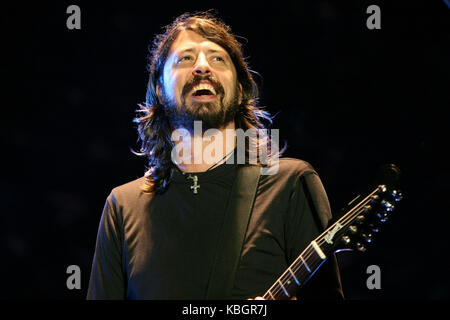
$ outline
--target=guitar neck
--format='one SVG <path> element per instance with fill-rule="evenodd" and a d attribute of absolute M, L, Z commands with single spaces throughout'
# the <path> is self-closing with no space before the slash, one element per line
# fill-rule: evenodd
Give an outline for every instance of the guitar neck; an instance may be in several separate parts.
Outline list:
<path fill-rule="evenodd" d="M 267 300 L 282 300 L 289 299 L 297 289 L 309 280 L 309 279 L 327 258 L 315 241 L 312 241 L 307 247 L 267 291 L 262 297 Z"/>
<path fill-rule="evenodd" d="M 299 287 L 303 286 L 317 270 L 327 258 L 329 255 L 338 250 L 346 250 L 345 247 L 338 245 L 336 239 L 341 239 L 341 237 L 353 222 L 358 219 L 364 219 L 359 215 L 367 213 L 369 204 L 373 201 L 376 193 L 383 189 L 380 187 L 374 190 L 358 203 L 353 205 L 351 209 L 313 241 L 305 249 L 265 293 L 262 297 L 268 300 L 282 300 L 291 298 Z"/>

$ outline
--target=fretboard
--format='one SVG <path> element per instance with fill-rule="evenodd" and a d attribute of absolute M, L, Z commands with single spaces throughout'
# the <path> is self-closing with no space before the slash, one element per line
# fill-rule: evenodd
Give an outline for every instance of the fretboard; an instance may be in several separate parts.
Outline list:
<path fill-rule="evenodd" d="M 352 204 L 351 209 L 313 241 L 308 246 L 274 283 L 265 293 L 262 297 L 268 300 L 280 300 L 289 299 L 297 291 L 299 287 L 303 286 L 317 270 L 330 254 L 334 252 L 338 249 L 343 249 L 345 248 L 337 244 L 335 239 L 339 239 L 342 234 L 348 229 L 352 222 L 358 219 L 363 220 L 365 214 L 367 213 L 369 204 L 380 197 L 376 193 L 381 191 L 385 193 L 385 186 L 379 186 L 361 201 L 355 205 L 353 204 L 358 198 L 353 200 L 350 204 Z M 359 216 L 361 214 L 364 216 Z"/>
<path fill-rule="evenodd" d="M 263 296 L 264 299 L 269 300 L 285 300 L 291 298 L 291 293 L 296 291 L 297 288 L 307 282 L 308 280 L 327 258 L 318 245 L 313 241 L 308 246 L 297 258 L 290 266 L 266 292 Z"/>

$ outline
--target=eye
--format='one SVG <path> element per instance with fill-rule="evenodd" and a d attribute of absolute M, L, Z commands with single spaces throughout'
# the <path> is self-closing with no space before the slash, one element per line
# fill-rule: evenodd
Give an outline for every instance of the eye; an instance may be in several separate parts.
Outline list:
<path fill-rule="evenodd" d="M 220 56 L 215 56 L 211 59 L 215 62 L 223 62 L 225 61 L 224 58 L 223 58 Z"/>
<path fill-rule="evenodd" d="M 186 56 L 182 56 L 177 60 L 177 64 L 179 64 L 187 61 L 191 61 L 193 58 L 191 56 L 187 55 Z"/>

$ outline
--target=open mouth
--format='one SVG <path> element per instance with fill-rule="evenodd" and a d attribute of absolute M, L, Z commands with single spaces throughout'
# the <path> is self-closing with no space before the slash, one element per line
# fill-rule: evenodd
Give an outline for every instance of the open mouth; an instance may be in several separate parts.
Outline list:
<path fill-rule="evenodd" d="M 201 89 L 203 90 L 198 90 L 193 93 L 193 96 L 200 96 L 215 95 L 212 91 L 205 89 Z"/>
<path fill-rule="evenodd" d="M 201 83 L 193 87 L 192 92 L 192 96 L 196 97 L 209 96 L 214 96 L 217 94 L 215 89 L 211 84 L 207 83 Z"/>

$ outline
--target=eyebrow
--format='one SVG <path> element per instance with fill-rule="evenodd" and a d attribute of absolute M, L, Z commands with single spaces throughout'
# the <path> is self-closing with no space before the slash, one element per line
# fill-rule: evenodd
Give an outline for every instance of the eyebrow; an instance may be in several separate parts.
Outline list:
<path fill-rule="evenodd" d="M 188 52 L 193 52 L 196 50 L 193 48 L 187 48 L 180 51 L 176 52 L 173 52 L 177 55 Z M 208 48 L 207 53 L 226 53 L 226 51 L 224 50 L 209 49 Z"/>

